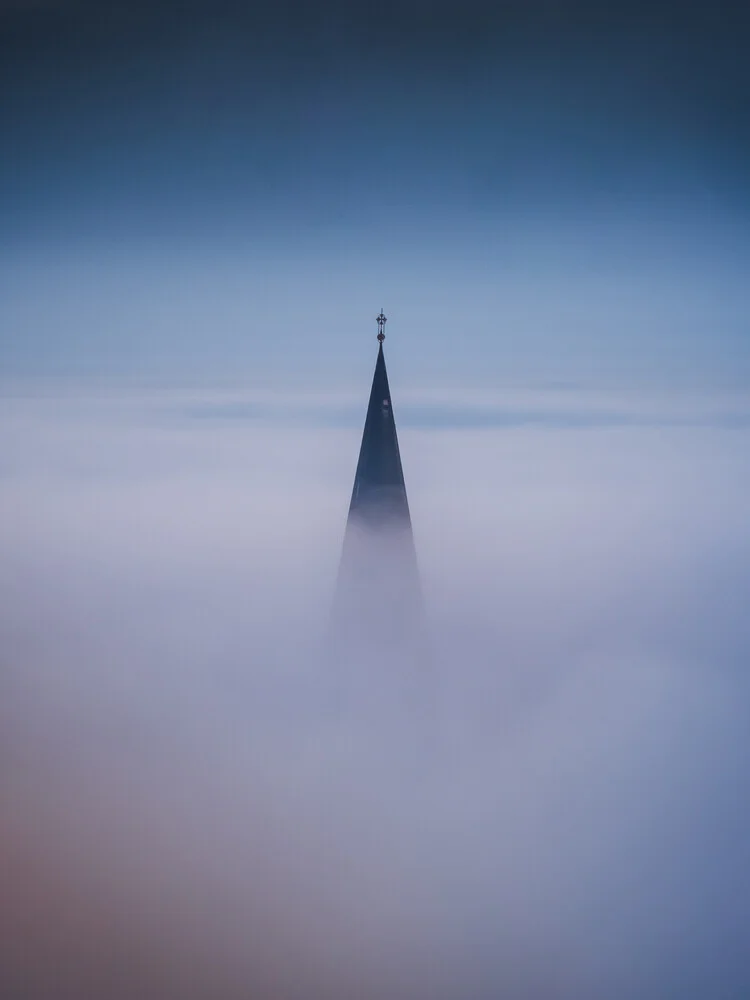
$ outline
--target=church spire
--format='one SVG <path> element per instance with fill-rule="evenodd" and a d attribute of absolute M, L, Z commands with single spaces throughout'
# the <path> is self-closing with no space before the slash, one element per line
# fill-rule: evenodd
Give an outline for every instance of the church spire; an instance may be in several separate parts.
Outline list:
<path fill-rule="evenodd" d="M 344 657 L 383 662 L 382 656 L 392 663 L 411 657 L 416 637 L 422 634 L 422 602 L 411 521 L 383 347 L 386 317 L 382 311 L 377 318 L 379 345 L 349 509 L 339 573 L 334 611 L 334 629 L 346 652 Z"/>
<path fill-rule="evenodd" d="M 349 510 L 349 518 L 360 518 L 371 526 L 398 520 L 410 526 L 410 516 L 390 391 L 383 349 L 385 316 L 382 311 L 377 318 L 379 346 Z"/>

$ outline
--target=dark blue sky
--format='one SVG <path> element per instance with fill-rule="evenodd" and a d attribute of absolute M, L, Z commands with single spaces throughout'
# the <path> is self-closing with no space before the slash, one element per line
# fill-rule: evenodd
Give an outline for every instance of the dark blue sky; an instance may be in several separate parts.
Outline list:
<path fill-rule="evenodd" d="M 744 378 L 750 369 L 744 302 L 750 252 L 750 151 L 746 118 L 750 79 L 744 56 L 747 31 L 739 6 L 555 4 L 302 4 L 101 4 L 41 2 L 0 6 L 2 128 L 0 280 L 7 311 L 0 360 L 7 371 L 239 371 L 280 375 L 352 363 L 381 303 L 392 318 L 391 333 L 408 340 L 401 363 L 410 377 L 460 371 L 464 377 L 576 377 Z M 440 358 L 424 358 L 429 344 L 439 344 Z"/>

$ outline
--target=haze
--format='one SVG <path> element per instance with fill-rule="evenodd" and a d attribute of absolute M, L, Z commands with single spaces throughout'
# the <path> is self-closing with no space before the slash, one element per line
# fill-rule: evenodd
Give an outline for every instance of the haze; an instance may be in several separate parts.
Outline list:
<path fill-rule="evenodd" d="M 3 762 L 0 825 L 0 991 L 4 998 L 371 998 L 375 1000 L 741 999 L 749 994 L 748 738 L 750 402 L 746 289 L 750 254 L 746 31 L 742 10 L 730 5 L 590 4 L 277 4 L 273 11 L 231 4 L 0 3 L 0 294 L 0 706 Z M 385 347 L 426 606 L 431 662 L 417 701 L 405 702 L 392 668 L 367 648 L 351 667 L 358 694 L 344 699 L 323 650 L 375 352 L 376 313 L 389 315 Z"/>

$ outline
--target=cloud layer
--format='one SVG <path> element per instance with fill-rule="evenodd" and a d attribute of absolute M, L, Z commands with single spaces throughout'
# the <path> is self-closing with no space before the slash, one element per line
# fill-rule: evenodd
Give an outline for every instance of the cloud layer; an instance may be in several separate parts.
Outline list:
<path fill-rule="evenodd" d="M 423 398 L 404 408 L 401 442 L 429 621 L 433 663 L 420 709 L 404 706 L 384 673 L 370 676 L 367 704 L 335 706 L 321 647 L 331 601 L 360 429 L 343 408 L 311 401 L 302 415 L 283 401 L 194 392 L 60 389 L 6 392 L 3 401 L 0 553 L 3 779 L 1 916 L 6 995 L 384 997 L 740 997 L 750 984 L 745 940 L 750 914 L 746 889 L 748 628 L 743 597 L 750 582 L 747 421 L 713 418 L 745 412 L 739 400 L 622 396 L 608 406 L 624 419 L 598 420 L 606 399 L 515 391 L 512 413 L 553 413 L 552 420 L 426 420 Z M 477 409 L 456 396 L 452 412 Z"/>

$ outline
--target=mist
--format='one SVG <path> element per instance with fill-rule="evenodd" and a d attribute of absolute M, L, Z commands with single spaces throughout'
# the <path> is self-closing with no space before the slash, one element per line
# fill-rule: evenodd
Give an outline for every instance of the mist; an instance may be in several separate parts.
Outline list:
<path fill-rule="evenodd" d="M 432 653 L 421 706 L 405 703 L 390 673 L 367 662 L 358 698 L 337 702 L 324 650 L 359 434 L 351 393 L 307 398 L 302 412 L 283 393 L 58 383 L 6 385 L 0 434 L 0 608 L 3 768 L 0 916 L 4 996 L 495 998 L 741 997 L 750 985 L 747 940 L 748 625 L 745 599 L 750 581 L 748 410 L 742 396 L 621 392 L 619 398 L 523 388 L 480 401 L 455 392 L 439 404 L 452 417 L 436 422 L 423 394 L 403 392 L 399 429 Z"/>

